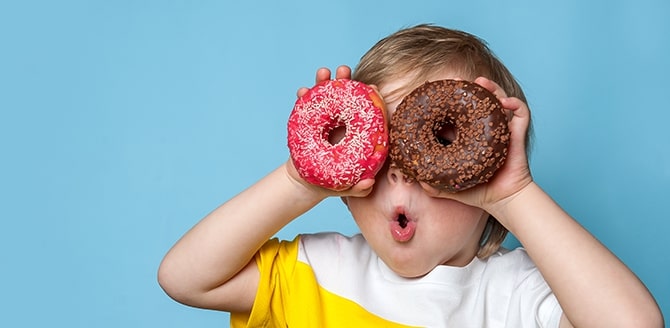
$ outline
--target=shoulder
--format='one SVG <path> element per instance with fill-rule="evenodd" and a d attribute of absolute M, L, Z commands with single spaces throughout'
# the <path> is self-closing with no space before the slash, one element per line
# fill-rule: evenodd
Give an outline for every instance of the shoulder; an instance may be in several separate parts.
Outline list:
<path fill-rule="evenodd" d="M 503 276 L 507 279 L 511 279 L 518 280 L 530 274 L 539 274 L 537 267 L 524 248 L 507 249 L 501 247 L 499 250 L 484 260 L 479 260 L 484 267 L 486 267 L 489 272 L 499 276 Z"/>
<path fill-rule="evenodd" d="M 378 267 L 378 258 L 362 235 L 358 234 L 351 236 L 347 236 L 337 233 L 319 233 L 315 234 L 302 235 L 297 258 L 297 266 L 307 265 L 322 284 L 337 288 L 332 285 L 339 285 L 346 276 L 348 280 L 365 280 L 368 275 Z"/>
<path fill-rule="evenodd" d="M 365 261 L 374 255 L 364 238 L 359 234 L 351 236 L 346 236 L 339 233 L 331 232 L 324 233 L 302 234 L 297 236 L 292 240 L 281 240 L 274 238 L 267 241 L 257 253 L 257 263 L 259 266 L 270 265 L 273 263 L 281 263 L 285 266 L 290 263 L 302 263 L 310 266 L 332 268 L 333 265 L 351 265 L 360 260 Z"/>
<path fill-rule="evenodd" d="M 538 268 L 523 248 L 517 248 L 512 250 L 500 248 L 502 249 L 483 260 L 475 258 L 469 266 L 472 270 L 470 279 L 474 279 L 473 283 L 479 286 L 488 293 L 499 296 L 508 295 L 505 297 L 525 297 L 529 291 L 538 292 L 542 289 L 542 293 L 551 292 Z"/>
<path fill-rule="evenodd" d="M 361 234 L 356 234 L 352 236 L 348 236 L 335 232 L 320 232 L 322 233 L 306 234 L 300 235 L 301 244 L 306 247 L 315 248 L 343 248 L 347 249 L 352 248 L 367 248 L 367 243 Z"/>
<path fill-rule="evenodd" d="M 306 234 L 300 236 L 299 255 L 299 259 L 306 262 L 323 261 L 331 261 L 336 258 L 368 258 L 372 255 L 372 251 L 364 238 L 360 233 L 352 236 L 347 236 L 339 233 L 331 232 L 324 233 Z"/>
<path fill-rule="evenodd" d="M 494 266 L 503 269 L 508 269 L 512 271 L 521 271 L 536 270 L 536 265 L 529 256 L 524 248 L 507 249 L 501 247 L 499 250 L 483 261 L 488 266 Z"/>
<path fill-rule="evenodd" d="M 512 250 L 502 249 L 484 261 L 488 267 L 490 283 L 487 288 L 492 295 L 499 292 L 501 286 L 505 286 L 509 298 L 507 312 L 507 317 L 510 322 L 522 323 L 528 323 L 536 320 L 550 327 L 550 323 L 558 324 L 562 311 L 552 290 L 535 264 L 523 248 L 517 248 Z"/>

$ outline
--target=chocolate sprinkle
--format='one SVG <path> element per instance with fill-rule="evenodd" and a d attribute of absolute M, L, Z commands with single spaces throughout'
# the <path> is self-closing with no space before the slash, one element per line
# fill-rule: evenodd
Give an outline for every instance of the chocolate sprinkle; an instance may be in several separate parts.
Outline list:
<path fill-rule="evenodd" d="M 395 165 L 407 175 L 417 180 L 425 182 L 436 188 L 453 192 L 465 190 L 481 183 L 487 182 L 505 162 L 510 136 L 506 113 L 496 96 L 484 88 L 472 82 L 452 80 L 441 80 L 423 84 L 406 96 L 398 106 L 392 117 L 390 125 L 390 156 Z M 444 142 L 437 134 L 446 123 L 455 127 L 456 137 L 450 144 Z"/>

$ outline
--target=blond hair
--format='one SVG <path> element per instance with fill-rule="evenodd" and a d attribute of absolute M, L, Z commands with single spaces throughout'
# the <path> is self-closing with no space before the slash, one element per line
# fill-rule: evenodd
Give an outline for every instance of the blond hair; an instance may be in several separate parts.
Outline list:
<path fill-rule="evenodd" d="M 482 39 L 465 32 L 427 24 L 423 24 L 400 30 L 381 40 L 364 55 L 354 70 L 353 79 L 380 87 L 398 77 L 411 77 L 408 84 L 383 96 L 389 102 L 394 98 L 406 95 L 437 72 L 451 71 L 459 74 L 464 78 L 472 80 L 481 75 L 498 83 L 508 96 L 516 97 L 526 102 L 525 96 L 519 84 L 510 72 L 493 53 Z M 489 216 L 487 224 L 480 241 L 480 248 L 476 256 L 483 259 L 496 252 L 506 237 L 508 230 L 493 217 Z M 531 131 L 529 126 L 526 142 L 527 150 L 530 143 Z"/>

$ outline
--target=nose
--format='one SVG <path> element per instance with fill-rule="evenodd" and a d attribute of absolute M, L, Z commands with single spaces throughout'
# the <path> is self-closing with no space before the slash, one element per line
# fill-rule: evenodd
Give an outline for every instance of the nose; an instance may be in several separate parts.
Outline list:
<path fill-rule="evenodd" d="M 388 170 L 386 174 L 388 180 L 391 185 L 402 184 L 411 185 L 414 181 L 414 179 L 406 175 L 398 168 L 394 165 L 391 165 Z"/>

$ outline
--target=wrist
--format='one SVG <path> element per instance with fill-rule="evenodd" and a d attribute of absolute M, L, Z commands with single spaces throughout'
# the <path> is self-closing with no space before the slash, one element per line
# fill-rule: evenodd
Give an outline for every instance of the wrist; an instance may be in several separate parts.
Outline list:
<path fill-rule="evenodd" d="M 527 210 L 532 209 L 532 203 L 537 194 L 544 194 L 544 191 L 532 180 L 531 180 L 516 192 L 498 201 L 487 208 L 486 211 L 498 220 L 506 228 L 512 232 L 514 229 L 514 221 L 525 216 L 522 215 Z"/>
<path fill-rule="evenodd" d="M 291 160 L 286 161 L 283 165 L 285 177 L 290 184 L 293 190 L 293 194 L 298 196 L 305 200 L 310 201 L 317 203 L 328 197 L 328 193 L 324 189 L 309 183 L 302 178 L 297 171 Z"/>

